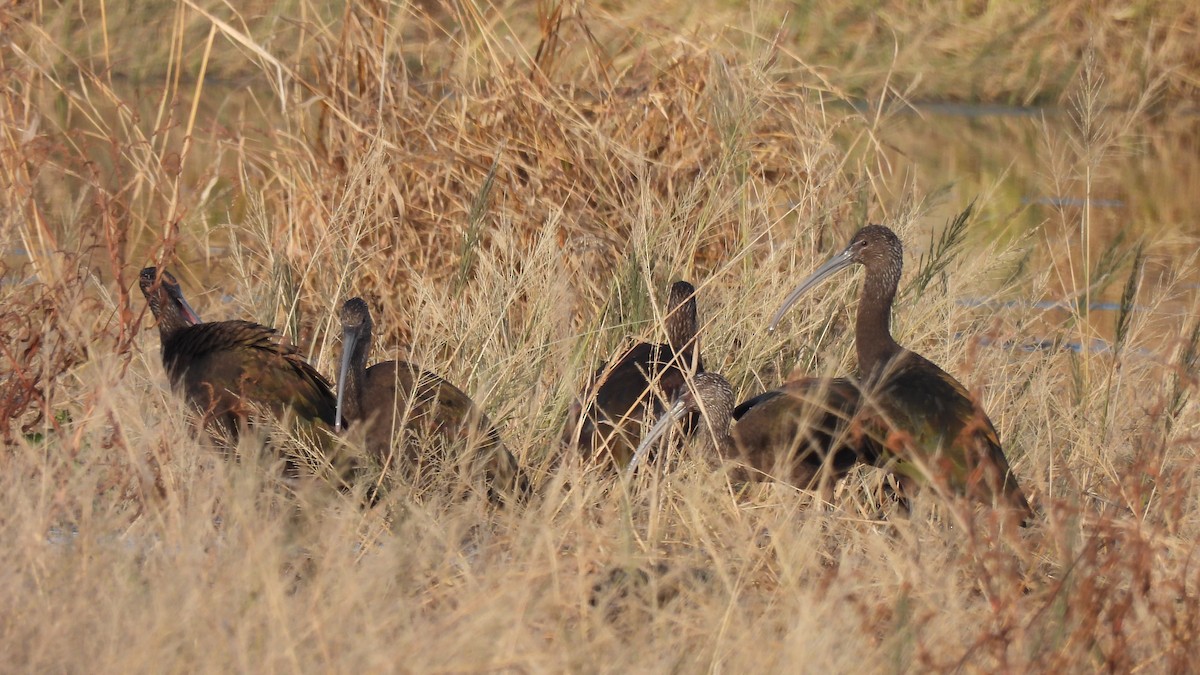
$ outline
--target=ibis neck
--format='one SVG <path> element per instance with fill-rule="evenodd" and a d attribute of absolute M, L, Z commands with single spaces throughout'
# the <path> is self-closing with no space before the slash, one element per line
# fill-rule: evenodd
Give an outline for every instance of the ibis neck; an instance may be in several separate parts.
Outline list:
<path fill-rule="evenodd" d="M 179 311 L 172 305 L 168 305 L 162 308 L 161 314 L 157 316 L 160 335 L 160 342 L 165 345 L 168 339 L 184 328 L 192 324 L 186 320 L 181 311 Z"/>
<path fill-rule="evenodd" d="M 856 322 L 855 342 L 860 371 L 863 378 L 870 378 L 882 370 L 902 349 L 895 341 L 890 332 L 890 319 L 893 302 L 898 284 L 898 275 L 883 273 L 869 268 L 862 289 Z"/>
<path fill-rule="evenodd" d="M 731 434 L 732 411 L 729 407 L 718 404 L 710 404 L 707 409 L 708 416 L 701 414 L 702 421 L 700 426 L 695 433 L 699 435 L 704 446 L 709 450 L 714 450 L 721 456 L 727 456 L 734 447 L 734 441 Z"/>
<path fill-rule="evenodd" d="M 693 301 L 674 309 L 667 321 L 668 343 L 674 353 L 679 354 L 684 365 L 691 367 L 693 363 L 696 344 L 697 322 L 695 303 Z"/>
<path fill-rule="evenodd" d="M 349 370 L 346 375 L 344 387 L 343 416 L 346 420 L 358 420 L 363 418 L 363 393 L 365 374 L 362 364 L 352 362 Z"/>

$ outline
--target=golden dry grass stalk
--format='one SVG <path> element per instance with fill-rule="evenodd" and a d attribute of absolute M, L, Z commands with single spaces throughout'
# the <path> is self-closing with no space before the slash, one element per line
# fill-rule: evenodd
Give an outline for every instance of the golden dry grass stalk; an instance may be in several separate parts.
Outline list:
<path fill-rule="evenodd" d="M 538 5 L 505 7 L 471 2 L 252 3 L 237 9 L 212 1 L 122 3 L 36 3 L 0 9 L 0 251 L 0 507 L 1 654 L 23 670 L 801 671 L 935 671 L 1190 670 L 1200 649 L 1200 590 L 1192 564 L 1199 533 L 1196 388 L 1200 326 L 1186 275 L 1196 256 L 1179 255 L 1148 290 L 1117 251 L 1093 265 L 1090 282 L 1133 288 L 1119 350 L 1088 355 L 1089 376 L 1068 348 L 1022 350 L 1036 324 L 1060 347 L 1083 334 L 1084 311 L 1051 323 L 1033 303 L 973 306 L 956 300 L 1061 297 L 1062 269 L 1029 268 L 1029 251 L 1060 235 L 971 236 L 898 304 L 896 337 L 958 376 L 989 410 L 1022 483 L 1044 507 L 1039 524 L 1016 535 L 967 505 L 919 496 L 910 515 L 896 512 L 875 469 L 842 481 L 829 504 L 780 484 L 737 487 L 684 449 L 673 470 L 625 483 L 579 464 L 553 470 L 564 413 L 592 370 L 630 334 L 661 338 L 666 285 L 677 277 L 698 283 L 704 360 L 745 396 L 779 384 L 790 372 L 840 374 L 852 370 L 850 283 L 830 286 L 787 318 L 782 338 L 763 329 L 786 290 L 868 217 L 886 217 L 908 245 L 906 284 L 919 275 L 932 204 L 916 189 L 885 197 L 883 129 L 892 119 L 858 103 L 923 97 L 1020 103 L 1054 101 L 1071 87 L 1080 53 L 1091 44 L 1112 106 L 1146 116 L 1195 101 L 1197 9 L 1180 1 L 1159 12 L 1111 3 L 1069 2 L 1034 11 L 1015 3 L 754 5 Z M 409 358 L 463 387 L 500 425 L 507 444 L 533 472 L 542 494 L 524 507 L 493 510 L 484 495 L 394 491 L 372 510 L 318 481 L 286 482 L 257 439 L 242 439 L 236 462 L 216 454 L 167 387 L 143 302 L 131 290 L 138 268 L 169 265 L 204 318 L 246 318 L 281 327 L 329 375 L 339 346 L 334 312 L 345 298 L 362 294 L 376 318 L 376 359 Z M 980 217 L 1002 233 L 1011 216 L 983 197 Z M 1194 231 L 1162 243 L 1164 252 L 1195 251 Z M 1074 181 L 1080 151 L 1045 173 Z M 1184 305 L 1182 317 L 1153 311 Z"/>

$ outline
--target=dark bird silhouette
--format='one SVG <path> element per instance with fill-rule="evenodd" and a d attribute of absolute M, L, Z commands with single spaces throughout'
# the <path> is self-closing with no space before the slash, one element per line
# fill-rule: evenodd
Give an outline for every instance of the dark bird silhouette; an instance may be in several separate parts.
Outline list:
<path fill-rule="evenodd" d="M 890 316 L 902 269 L 902 246 L 898 237 L 889 228 L 871 224 L 855 234 L 847 247 L 796 286 L 772 319 L 769 330 L 773 331 L 785 313 L 803 294 L 834 273 L 857 263 L 866 269 L 856 320 L 855 341 L 859 367 L 859 383 L 864 394 L 858 416 L 885 451 L 883 458 L 893 471 L 913 479 L 938 481 L 956 493 L 971 496 L 1014 509 L 1027 520 L 1033 514 L 1003 453 L 997 432 L 989 418 L 957 380 L 927 359 L 898 345 L 890 333 Z"/>
<path fill-rule="evenodd" d="M 608 457 L 618 468 L 628 463 L 644 423 L 664 408 L 658 391 L 670 398 L 684 384 L 686 372 L 704 372 L 698 348 L 695 288 L 687 281 L 677 281 L 671 286 L 665 322 L 669 342 L 664 344 L 637 343 L 629 347 L 621 357 L 597 370 L 582 397 L 571 406 L 562 444 L 569 446 L 577 441 L 580 451 L 585 457 L 596 459 Z"/>
<path fill-rule="evenodd" d="M 844 474 L 857 463 L 875 461 L 881 451 L 879 445 L 858 426 L 855 416 L 860 404 L 859 389 L 848 379 L 806 379 L 796 380 L 748 400 L 734 408 L 734 393 L 727 380 L 719 374 L 707 372 L 696 375 L 646 435 L 635 452 L 627 471 L 632 472 L 659 438 L 676 422 L 692 412 L 704 420 L 695 434 L 705 446 L 716 451 L 720 458 L 741 465 L 731 474 L 738 479 L 778 479 L 804 489 L 816 487 Z"/>
<path fill-rule="evenodd" d="M 340 316 L 343 329 L 343 343 L 336 404 L 338 418 L 352 425 L 366 424 L 365 443 L 367 451 L 385 468 L 396 468 L 415 476 L 428 469 L 440 470 L 464 462 L 463 468 L 472 472 L 482 470 L 493 497 L 505 494 L 525 495 L 529 486 L 514 457 L 505 446 L 493 424 L 465 393 L 447 381 L 412 364 L 402 361 L 385 361 L 367 368 L 366 363 L 372 344 L 372 321 L 367 304 L 359 297 L 344 302 Z M 456 458 L 445 454 L 429 456 L 425 452 L 432 439 L 441 450 L 461 449 L 465 454 Z"/>
<path fill-rule="evenodd" d="M 169 272 L 149 267 L 141 270 L 139 284 L 159 325 L 163 364 L 174 389 L 184 395 L 201 413 L 205 424 L 213 424 L 235 439 L 257 408 L 267 409 L 279 419 L 290 413 L 303 420 L 320 421 L 331 427 L 335 424 L 335 400 L 328 381 L 318 372 L 290 345 L 282 342 L 274 329 L 246 321 L 202 322 L 183 297 L 179 284 Z"/>

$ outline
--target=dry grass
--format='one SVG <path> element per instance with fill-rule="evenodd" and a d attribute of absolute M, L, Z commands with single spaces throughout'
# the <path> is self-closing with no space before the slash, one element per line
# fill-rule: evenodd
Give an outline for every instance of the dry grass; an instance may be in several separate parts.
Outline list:
<path fill-rule="evenodd" d="M 571 10 L 359 3 L 343 13 L 297 1 L 266 17 L 195 3 L 165 3 L 140 32 L 120 33 L 140 15 L 109 1 L 104 20 L 71 4 L 3 9 L 0 234 L 5 266 L 0 293 L 0 528 L 8 545 L 0 554 L 0 653 L 22 670 L 797 671 L 1189 671 L 1200 648 L 1200 578 L 1192 562 L 1200 529 L 1197 384 L 1199 324 L 1185 256 L 1147 291 L 1136 256 L 1114 253 L 1053 268 L 1024 265 L 1036 246 L 1070 246 L 1080 222 L 1064 212 L 1064 229 L 951 246 L 921 275 L 931 204 L 917 191 L 880 198 L 880 117 L 855 112 L 851 93 L 902 90 L 917 69 L 955 77 L 951 32 L 1015 22 L 999 2 L 905 34 L 927 59 L 907 53 L 854 76 L 811 67 L 827 53 L 806 44 L 836 31 L 778 30 L 777 8 L 718 6 L 681 18 L 646 7 Z M 549 470 L 566 407 L 595 364 L 614 353 L 625 334 L 660 336 L 665 287 L 675 277 L 698 282 L 705 360 L 748 396 L 797 372 L 847 373 L 854 366 L 846 305 L 855 283 L 832 283 L 788 317 L 784 338 L 766 334 L 763 323 L 793 282 L 867 219 L 884 216 L 909 244 L 907 287 L 895 317 L 897 336 L 977 391 L 1001 432 L 1017 475 L 1045 512 L 1028 532 L 1003 532 L 986 516 L 924 494 L 911 514 L 877 518 L 878 472 L 864 471 L 841 484 L 830 505 L 779 484 L 738 492 L 699 460 L 628 484 L 575 467 Z M 148 261 L 171 266 L 205 318 L 251 318 L 284 328 L 330 374 L 337 345 L 333 310 L 350 294 L 368 298 L 379 328 L 376 355 L 409 357 L 464 387 L 500 424 L 507 443 L 536 474 L 542 494 L 526 507 L 492 510 L 484 499 L 395 494 L 371 511 L 317 481 L 288 485 L 248 439 L 240 463 L 225 462 L 198 438 L 166 382 L 133 276 Z M 1026 20 L 1032 45 L 1044 28 L 1097 12 L 1094 47 L 1117 113 L 1094 116 L 1117 136 L 1091 135 L 1045 174 L 1072 185 L 1155 101 L 1182 102 L 1195 91 L 1195 10 L 1180 2 L 1177 23 L 1070 2 Z M 1023 303 L 993 311 L 956 304 L 957 298 L 1077 297 L 1107 283 L 1126 290 L 1114 349 L 1103 353 L 991 348 L 1044 336 L 1045 313 Z M 1027 74 L 1040 51 L 1008 49 L 1026 70 L 975 65 L 997 76 L 962 95 L 1033 101 L 1058 90 Z M 822 8 L 787 21 L 845 23 L 861 54 L 875 48 L 881 28 L 910 22 L 885 8 L 848 18 Z M 1011 216 L 985 199 L 968 227 L 1003 232 Z M 1049 328 L 1060 343 L 1089 336 L 1075 311 Z M 250 75 L 250 86 L 214 85 L 203 73 Z M 1136 54 L 1146 76 L 1135 84 L 1124 64 Z M 121 63 L 151 84 L 113 77 Z M 1184 317 L 1152 310 L 1183 304 Z"/>

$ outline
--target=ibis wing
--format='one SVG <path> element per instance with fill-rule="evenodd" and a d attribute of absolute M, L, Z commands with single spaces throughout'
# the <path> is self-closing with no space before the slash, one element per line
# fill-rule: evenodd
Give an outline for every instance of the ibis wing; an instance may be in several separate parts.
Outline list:
<path fill-rule="evenodd" d="M 202 408 L 235 410 L 247 403 L 265 406 L 280 414 L 289 405 L 302 419 L 319 420 L 333 426 L 336 402 L 327 379 L 311 366 L 293 346 L 281 342 L 275 330 L 255 323 L 237 320 L 198 324 L 177 330 L 163 346 L 164 364 L 174 385 L 181 388 Z"/>
<path fill-rule="evenodd" d="M 785 394 L 782 390 L 777 389 L 765 392 L 747 400 L 738 405 L 734 410 L 732 416 L 735 421 L 739 420 L 757 406 L 762 405 L 775 398 Z"/>
<path fill-rule="evenodd" d="M 382 458 L 394 445 L 396 431 L 401 427 L 417 429 L 423 434 L 440 435 L 449 445 L 472 449 L 476 454 L 471 464 L 483 470 L 489 485 L 507 492 L 514 488 L 521 494 L 528 489 L 527 480 L 521 473 L 515 458 L 502 442 L 499 432 L 485 413 L 460 389 L 445 379 L 414 364 L 401 361 L 387 361 L 368 368 L 364 385 L 364 399 L 378 401 L 376 410 L 392 410 L 393 417 L 376 418 L 371 422 L 369 447 Z"/>
<path fill-rule="evenodd" d="M 663 412 L 666 408 L 657 391 L 670 399 L 686 384 L 684 367 L 691 367 L 666 344 L 635 343 L 628 348 L 615 363 L 607 364 L 596 371 L 583 398 L 564 431 L 564 440 L 569 443 L 579 427 L 579 445 L 587 452 L 595 452 L 605 444 L 620 464 L 628 460 L 624 455 L 632 452 L 639 432 L 628 428 L 630 422 L 636 425 Z M 696 427 L 696 417 L 690 414 L 683 427 L 689 432 Z"/>
<path fill-rule="evenodd" d="M 1003 494 L 1013 505 L 1027 511 L 1029 507 L 1016 482 L 994 426 L 984 411 L 957 380 L 937 366 L 917 355 L 910 353 L 910 361 L 887 378 L 883 389 L 870 398 L 869 407 L 877 413 L 876 426 L 892 451 L 898 443 L 917 454 L 913 459 L 928 468 L 942 473 L 952 488 L 963 492 L 979 489 L 996 496 Z"/>
<path fill-rule="evenodd" d="M 793 381 L 742 403 L 734 414 L 737 419 L 733 432 L 744 461 L 762 471 L 791 474 L 793 482 L 807 483 L 824 467 L 830 467 L 835 475 L 843 473 L 858 462 L 874 462 L 880 452 L 876 441 L 857 426 L 859 399 L 858 387 L 851 381 L 843 379 L 805 379 Z"/>

